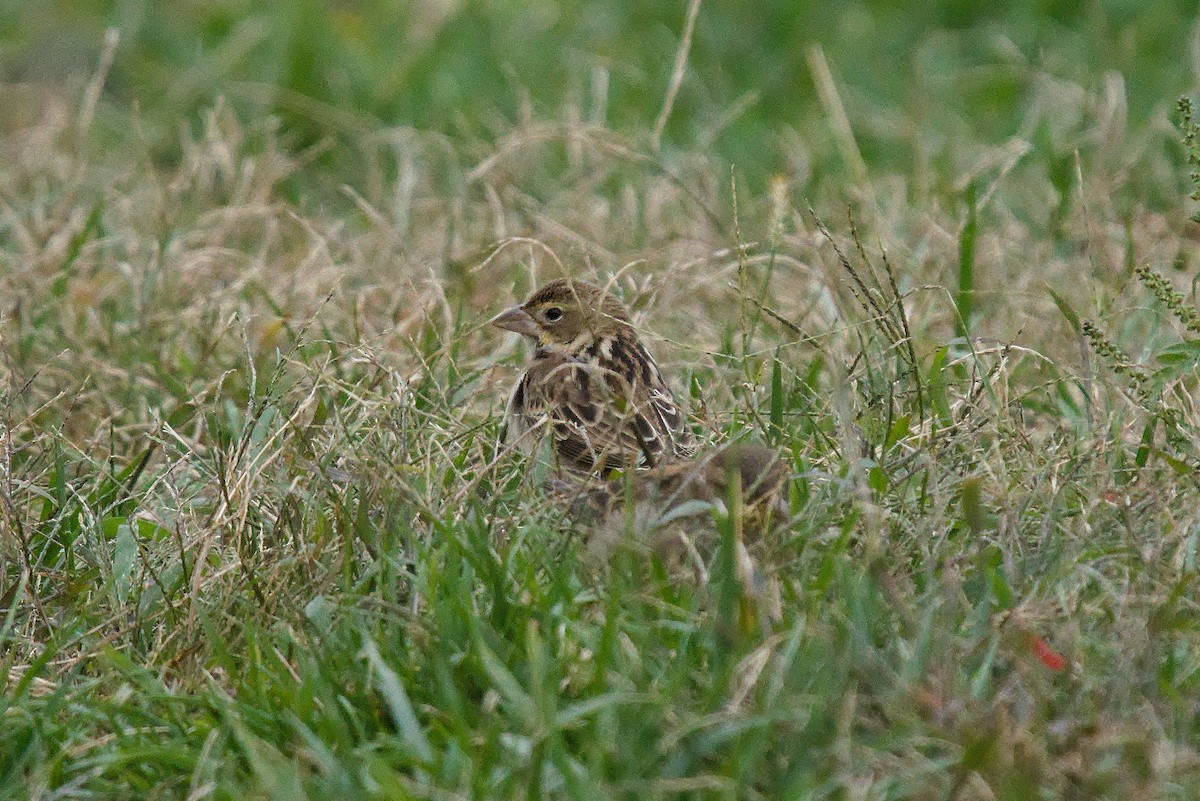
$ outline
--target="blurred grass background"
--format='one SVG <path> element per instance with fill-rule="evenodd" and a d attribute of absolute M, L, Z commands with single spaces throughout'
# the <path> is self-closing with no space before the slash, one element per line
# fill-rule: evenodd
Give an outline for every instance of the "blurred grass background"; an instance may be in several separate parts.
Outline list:
<path fill-rule="evenodd" d="M 454 136 L 490 138 L 528 118 L 549 119 L 578 115 L 638 138 L 651 129 L 662 104 L 686 16 L 686 3 L 485 0 L 317 2 L 88 0 L 30 3 L 5 0 L 0 25 L 0 72 L 7 81 L 53 84 L 89 73 L 97 62 L 107 26 L 119 29 L 122 41 L 106 86 L 109 125 L 122 131 L 135 104 L 154 150 L 165 161 L 178 156 L 178 124 L 198 125 L 198 113 L 223 95 L 244 118 L 279 114 L 292 147 L 300 149 L 328 139 L 355 147 L 359 133 L 404 125 Z M 778 173 L 805 184 L 844 179 L 844 164 L 832 144 L 807 59 L 814 44 L 823 46 L 866 164 L 874 172 L 910 173 L 917 164 L 944 178 L 972 156 L 972 146 L 1020 134 L 1034 142 L 1048 169 L 1062 171 L 1076 146 L 1085 160 L 1092 155 L 1076 119 L 1040 119 L 1037 130 L 1027 130 L 1038 83 L 1057 79 L 1092 91 L 1112 75 L 1121 76 L 1131 124 L 1140 126 L 1162 115 L 1196 72 L 1194 4 L 1185 0 L 1077 2 L 978 2 L 958 1 L 809 3 L 774 0 L 751 4 L 723 0 L 703 4 L 684 80 L 665 132 L 665 150 L 711 149 L 755 187 Z M 350 183 L 361 164 L 337 147 L 326 156 Z"/>

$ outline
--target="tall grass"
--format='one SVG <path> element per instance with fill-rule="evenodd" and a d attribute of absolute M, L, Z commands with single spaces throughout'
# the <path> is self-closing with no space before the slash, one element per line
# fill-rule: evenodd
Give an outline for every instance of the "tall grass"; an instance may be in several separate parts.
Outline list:
<path fill-rule="evenodd" d="M 1119 82 L 1071 81 L 1026 64 L 1028 102 L 1008 112 L 1024 138 L 977 140 L 933 170 L 878 175 L 867 143 L 868 185 L 816 191 L 795 176 L 766 185 L 728 173 L 725 152 L 680 145 L 656 155 L 630 124 L 575 106 L 493 118 L 485 105 L 452 134 L 365 125 L 327 153 L 362 161 L 354 180 L 332 184 L 300 127 L 217 100 L 174 136 L 168 161 L 154 133 L 167 114 L 127 110 L 119 81 L 89 110 L 87 80 L 11 107 L 0 143 L 3 435 L 0 441 L 0 736 L 0 798 L 1193 798 L 1200 783 L 1196 748 L 1197 423 L 1187 161 L 1196 148 L 1169 125 L 1127 125 Z M 598 561 L 587 531 L 544 502 L 539 466 L 496 446 L 503 399 L 526 354 L 483 323 L 531 286 L 559 273 L 612 277 L 704 438 L 763 438 L 779 448 L 792 468 L 791 519 L 751 546 L 752 574 L 719 547 L 702 580 L 683 581 L 632 548 Z M 351 60 L 338 35 L 299 27 L 289 43 Z M 233 9 L 224 47 L 252 36 L 268 12 Z M 1064 174 L 1047 146 L 1095 147 Z M 671 119 L 714 121 L 689 105 L 686 80 Z M 929 154 L 953 121 L 911 132 Z M 702 66 L 709 18 L 700 12 L 694 56 Z M 297 5 L 294 19 L 356 21 Z M 712 524 L 729 546 L 736 524 L 717 515 Z M 847 118 L 856 137 L 863 99 L 851 97 Z M 662 107 L 621 101 L 630 118 Z M 171 66 L 170 80 L 207 81 Z M 837 160 L 829 142 L 813 164 Z M 1070 118 L 1070 136 L 1047 127 Z"/>

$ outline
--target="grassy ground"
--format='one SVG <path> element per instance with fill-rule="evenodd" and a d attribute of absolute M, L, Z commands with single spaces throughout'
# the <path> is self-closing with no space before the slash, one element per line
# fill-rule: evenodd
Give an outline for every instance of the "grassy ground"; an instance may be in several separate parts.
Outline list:
<path fill-rule="evenodd" d="M 432 11 L 370 4 L 287 13 L 236 3 L 185 6 L 176 18 L 139 3 L 75 3 L 9 16 L 0 148 L 0 668 L 0 798 L 800 798 L 864 799 L 1193 798 L 1200 794 L 1200 618 L 1195 589 L 1200 518 L 1194 172 L 1200 150 L 1172 124 L 1191 37 L 1185 4 L 994 7 L 985 15 L 955 3 L 927 3 L 913 19 L 897 4 L 867 2 L 828 20 L 796 10 L 804 41 L 773 41 L 730 7 L 702 7 L 676 108 L 655 138 L 687 9 L 647 18 L 626 5 L 566 4 L 555 17 L 479 2 Z M 540 500 L 535 467 L 495 447 L 503 400 L 525 353 L 484 321 L 546 277 L 561 272 L 616 280 L 704 438 L 751 437 L 777 445 L 793 466 L 792 519 L 750 548 L 763 582 L 749 586 L 730 555 L 731 521 L 704 581 L 676 581 L 632 550 L 597 561 L 587 535 Z M 107 69 L 102 28 L 115 21 L 123 36 Z M 730 62 L 757 42 L 764 62 Z"/>

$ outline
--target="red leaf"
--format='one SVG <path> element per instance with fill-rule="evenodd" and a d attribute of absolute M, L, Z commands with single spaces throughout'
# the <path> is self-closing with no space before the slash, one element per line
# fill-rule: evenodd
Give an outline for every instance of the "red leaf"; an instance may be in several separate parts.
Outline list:
<path fill-rule="evenodd" d="M 1067 665 L 1067 661 L 1065 657 L 1052 649 L 1046 641 L 1038 635 L 1030 633 L 1028 637 L 1030 646 L 1036 656 L 1046 668 L 1056 672 L 1064 670 Z"/>

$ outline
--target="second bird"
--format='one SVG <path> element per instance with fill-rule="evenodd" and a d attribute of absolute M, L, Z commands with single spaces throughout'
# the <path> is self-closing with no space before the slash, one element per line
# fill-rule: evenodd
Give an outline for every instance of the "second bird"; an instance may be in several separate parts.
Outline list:
<path fill-rule="evenodd" d="M 517 442 L 529 453 L 536 445 L 542 425 L 552 432 L 554 451 L 561 466 L 577 472 L 606 474 L 616 469 L 653 464 L 686 453 L 691 442 L 686 420 L 650 354 L 637 335 L 624 305 L 614 295 L 592 284 L 574 279 L 558 279 L 543 286 L 523 303 L 502 313 L 490 322 L 497 327 L 518 333 L 534 341 L 534 356 L 513 391 L 506 411 L 505 438 Z"/>

